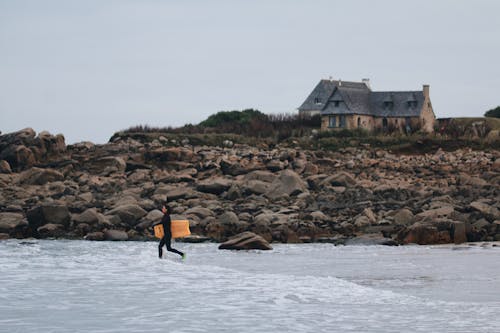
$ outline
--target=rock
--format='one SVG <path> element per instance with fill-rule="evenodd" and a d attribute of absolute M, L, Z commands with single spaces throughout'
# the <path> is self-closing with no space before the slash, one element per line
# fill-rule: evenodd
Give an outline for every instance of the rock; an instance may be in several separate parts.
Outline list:
<path fill-rule="evenodd" d="M 270 186 L 270 190 L 265 194 L 268 198 L 273 199 L 278 199 L 283 197 L 294 196 L 307 191 L 306 185 L 298 174 L 290 170 L 285 170 L 280 173 L 278 178 L 274 180 Z"/>
<path fill-rule="evenodd" d="M 99 221 L 99 216 L 97 212 L 96 208 L 89 208 L 82 213 L 72 217 L 75 224 L 78 224 L 85 223 L 89 225 L 93 225 L 98 223 Z"/>
<path fill-rule="evenodd" d="M 397 246 L 398 244 L 396 241 L 390 238 L 383 237 L 382 235 L 378 234 L 366 234 L 368 235 L 364 235 L 352 238 L 345 240 L 344 244 L 347 245 L 355 245 L 360 246 L 358 245 L 367 246 L 378 245 Z"/>
<path fill-rule="evenodd" d="M 406 235 L 403 239 L 403 243 L 408 244 L 413 243 L 423 245 L 451 243 L 451 237 L 447 231 L 439 231 L 437 227 L 433 225 L 417 222 L 406 229 Z"/>
<path fill-rule="evenodd" d="M 218 178 L 214 179 L 209 179 L 201 182 L 197 185 L 196 189 L 201 192 L 214 194 L 218 195 L 226 191 L 231 187 L 232 183 L 232 181 L 228 179 L 224 178 Z"/>
<path fill-rule="evenodd" d="M 347 187 L 352 187 L 356 185 L 357 183 L 353 176 L 350 174 L 346 172 L 339 172 L 335 174 L 326 178 L 322 181 L 322 185 L 338 186 Z"/>
<path fill-rule="evenodd" d="M 67 206 L 55 203 L 47 203 L 36 207 L 32 209 L 27 212 L 27 216 L 29 224 L 32 230 L 36 230 L 40 227 L 46 224 L 59 224 L 65 227 L 68 227 L 71 219 L 71 217 Z"/>
<path fill-rule="evenodd" d="M 500 219 L 500 210 L 483 202 L 479 201 L 475 201 L 470 204 L 470 207 L 482 213 L 488 220 L 493 221 L 496 219 Z"/>
<path fill-rule="evenodd" d="M 13 169 L 18 171 L 23 170 L 32 166 L 37 162 L 32 150 L 23 145 L 12 145 L 0 151 L 0 159 L 8 162 Z"/>
<path fill-rule="evenodd" d="M 254 249 L 261 250 L 272 250 L 272 248 L 268 242 L 262 237 L 255 234 L 251 232 L 243 232 L 233 237 L 229 240 L 223 243 L 219 247 L 219 249 L 234 250 L 250 250 Z"/>
<path fill-rule="evenodd" d="M 442 217 L 446 217 L 450 216 L 454 212 L 454 208 L 450 206 L 446 206 L 439 208 L 435 209 L 427 210 L 418 214 L 415 216 L 417 221 L 424 220 L 429 220 L 436 219 Z"/>
<path fill-rule="evenodd" d="M 466 229 L 466 224 L 463 222 L 454 221 L 452 225 L 453 240 L 455 244 L 459 244 L 467 242 Z"/>
<path fill-rule="evenodd" d="M 104 239 L 110 241 L 125 241 L 129 239 L 127 232 L 120 230 L 106 230 L 104 233 Z"/>
<path fill-rule="evenodd" d="M 4 173 L 8 174 L 12 173 L 12 171 L 10 165 L 7 161 L 4 160 L 0 160 L 0 173 Z"/>
<path fill-rule="evenodd" d="M 126 204 L 117 207 L 107 212 L 105 215 L 118 215 L 121 221 L 131 226 L 134 226 L 139 223 L 140 219 L 145 216 L 147 212 L 137 204 Z"/>
<path fill-rule="evenodd" d="M 84 238 L 85 240 L 94 241 L 102 241 L 105 239 L 104 234 L 103 232 L 90 232 L 92 233 L 88 233 Z"/>
<path fill-rule="evenodd" d="M 210 216 L 214 216 L 214 213 L 209 209 L 201 207 L 194 207 L 189 209 L 182 214 L 187 215 L 194 215 L 202 219 L 206 218 Z"/>
<path fill-rule="evenodd" d="M 0 240 L 6 240 L 10 238 L 9 234 L 5 233 L 0 233 Z"/>
<path fill-rule="evenodd" d="M 28 226 L 28 223 L 26 219 L 23 214 L 6 212 L 2 212 L 4 213 L 0 213 L 0 233 L 14 234 L 15 232 L 20 230 Z"/>
<path fill-rule="evenodd" d="M 244 194 L 248 195 L 251 194 L 255 194 L 260 195 L 265 193 L 268 192 L 269 188 L 270 188 L 271 184 L 263 181 L 257 180 L 250 180 L 244 184 L 242 188 Z"/>
<path fill-rule="evenodd" d="M 239 221 L 237 215 L 233 212 L 226 212 L 214 220 L 210 221 L 206 227 L 206 234 L 213 239 L 219 241 L 225 241 L 230 237 L 243 231 L 246 227 L 246 223 Z"/>
<path fill-rule="evenodd" d="M 34 167 L 21 173 L 19 180 L 20 184 L 27 185 L 43 185 L 50 182 L 63 181 L 65 177 L 62 173 L 52 169 L 43 169 Z"/>
<path fill-rule="evenodd" d="M 393 215 L 394 221 L 394 223 L 398 225 L 411 225 L 414 221 L 414 216 L 412 212 L 408 209 L 405 208 L 398 210 L 394 216 Z"/>
<path fill-rule="evenodd" d="M 202 243 L 211 241 L 211 238 L 198 235 L 193 235 L 192 233 L 192 235 L 185 237 L 176 239 L 177 242 L 190 243 Z"/>
<path fill-rule="evenodd" d="M 89 171 L 93 173 L 109 173 L 113 172 L 117 173 L 121 173 L 125 172 L 126 168 L 126 163 L 123 158 L 119 157 L 111 156 L 107 156 L 91 161 L 88 167 Z"/>
<path fill-rule="evenodd" d="M 37 231 L 39 237 L 44 238 L 58 238 L 63 236 L 65 232 L 65 229 L 63 225 L 59 224 L 48 223 L 38 228 Z"/>

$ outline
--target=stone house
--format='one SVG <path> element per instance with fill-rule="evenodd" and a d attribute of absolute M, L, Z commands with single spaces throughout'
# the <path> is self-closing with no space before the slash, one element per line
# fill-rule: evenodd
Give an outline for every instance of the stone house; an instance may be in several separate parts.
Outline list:
<path fill-rule="evenodd" d="M 433 132 L 436 119 L 429 94 L 429 85 L 423 85 L 422 91 L 372 91 L 368 79 L 363 79 L 362 82 L 352 82 L 337 80 L 321 80 L 303 103 L 298 109 L 300 114 L 321 115 L 321 130 L 327 130 L 363 128 L 371 131 L 376 130 L 397 130 L 409 132 L 421 129 L 427 132 Z"/>

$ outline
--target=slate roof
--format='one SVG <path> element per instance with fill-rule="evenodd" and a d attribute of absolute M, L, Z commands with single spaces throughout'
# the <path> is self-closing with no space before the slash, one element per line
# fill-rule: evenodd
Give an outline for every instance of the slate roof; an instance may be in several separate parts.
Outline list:
<path fill-rule="evenodd" d="M 374 92 L 363 82 L 356 82 L 329 80 L 321 80 L 304 102 L 299 108 L 299 111 L 321 111 L 321 115 L 340 114 L 356 114 L 369 115 L 379 117 L 419 117 L 424 101 L 423 91 L 396 91 Z"/>

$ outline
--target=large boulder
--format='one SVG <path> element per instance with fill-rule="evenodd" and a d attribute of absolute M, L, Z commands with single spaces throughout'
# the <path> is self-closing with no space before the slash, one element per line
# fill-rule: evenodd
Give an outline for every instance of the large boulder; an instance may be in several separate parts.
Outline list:
<path fill-rule="evenodd" d="M 250 250 L 254 249 L 261 250 L 272 250 L 272 248 L 268 242 L 262 237 L 251 232 L 243 232 L 233 237 L 219 246 L 219 249 L 234 250 Z"/>
<path fill-rule="evenodd" d="M 280 173 L 279 177 L 272 182 L 270 186 L 270 190 L 265 194 L 268 198 L 273 199 L 278 199 L 284 197 L 295 196 L 299 194 L 307 191 L 307 187 L 305 183 L 298 174 L 291 170 L 285 170 Z"/>
<path fill-rule="evenodd" d="M 209 179 L 201 182 L 197 185 L 196 189 L 201 192 L 215 194 L 220 194 L 226 191 L 231 187 L 232 183 L 232 181 L 228 179 L 220 177 L 220 178 L 213 179 Z"/>
<path fill-rule="evenodd" d="M 59 224 L 58 224 L 49 223 L 42 226 L 37 229 L 38 236 L 42 238 L 58 238 L 63 236 L 65 232 L 65 229 L 63 225 Z"/>
<path fill-rule="evenodd" d="M 493 206 L 491 206 L 484 202 L 479 201 L 475 201 L 470 204 L 470 207 L 477 211 L 478 211 L 483 214 L 483 216 L 487 218 L 489 221 L 493 221 L 497 219 L 500 219 L 500 210 Z"/>
<path fill-rule="evenodd" d="M 8 162 L 4 160 L 0 160 L 0 173 L 4 173 L 8 174 L 12 173 L 12 170 L 9 163 Z"/>
<path fill-rule="evenodd" d="M 89 171 L 93 173 L 121 173 L 125 172 L 126 168 L 126 163 L 123 158 L 114 156 L 107 156 L 91 161 L 88 167 Z"/>
<path fill-rule="evenodd" d="M 97 212 L 96 208 L 89 208 L 82 213 L 77 215 L 73 216 L 73 220 L 75 224 L 80 224 L 84 223 L 89 225 L 93 225 L 98 223 L 99 221 L 99 215 Z"/>
<path fill-rule="evenodd" d="M 0 159 L 6 160 L 13 169 L 18 171 L 23 170 L 32 166 L 37 162 L 34 154 L 32 150 L 23 145 L 11 145 L 0 151 Z"/>
<path fill-rule="evenodd" d="M 337 187 L 341 186 L 342 187 L 351 187 L 356 185 L 357 183 L 353 176 L 350 174 L 346 172 L 339 172 L 335 174 L 330 176 L 329 176 L 322 181 L 322 185 L 328 185 Z"/>
<path fill-rule="evenodd" d="M 21 173 L 19 180 L 20 184 L 27 185 L 42 185 L 50 182 L 61 181 L 65 178 L 63 174 L 56 170 L 50 169 L 49 168 L 45 169 L 34 167 Z"/>
<path fill-rule="evenodd" d="M 36 230 L 40 227 L 46 224 L 59 224 L 65 227 L 68 227 L 71 219 L 71 217 L 67 206 L 55 203 L 47 203 L 35 207 L 27 212 L 27 216 L 29 224 L 32 230 Z"/>
<path fill-rule="evenodd" d="M 148 213 L 137 204 L 126 204 L 117 207 L 107 212 L 106 215 L 118 215 L 121 221 L 131 226 L 134 226 L 139 223 L 140 219 Z"/>
<path fill-rule="evenodd" d="M 467 241 L 466 230 L 466 226 L 464 222 L 450 220 L 445 218 L 441 218 L 428 222 L 417 222 L 403 230 L 398 234 L 398 238 L 405 244 L 414 243 L 422 245 L 454 243 L 459 244 Z"/>
<path fill-rule="evenodd" d="M 245 222 L 241 222 L 238 217 L 234 212 L 226 212 L 213 220 L 210 220 L 206 227 L 206 234 L 213 239 L 219 241 L 224 241 L 228 239 L 228 238 L 245 230 L 247 225 Z"/>
<path fill-rule="evenodd" d="M 106 230 L 104 233 L 104 239 L 110 241 L 125 241 L 129 239 L 127 232 L 120 230 Z"/>
<path fill-rule="evenodd" d="M 6 212 L 2 212 L 4 213 L 0 213 L 0 233 L 14 234 L 18 231 L 20 231 L 24 228 L 28 226 L 28 222 L 27 221 L 23 214 Z"/>

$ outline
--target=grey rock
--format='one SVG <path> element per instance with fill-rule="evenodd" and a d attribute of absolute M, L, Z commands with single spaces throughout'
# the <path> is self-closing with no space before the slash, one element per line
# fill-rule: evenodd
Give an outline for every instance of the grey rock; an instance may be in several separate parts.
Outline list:
<path fill-rule="evenodd" d="M 244 232 L 233 237 L 219 246 L 219 249 L 232 250 L 250 250 L 254 249 L 261 250 L 272 250 L 272 248 L 268 242 L 262 237 L 251 232 Z"/>

